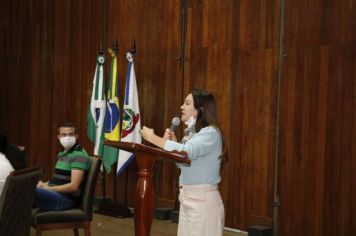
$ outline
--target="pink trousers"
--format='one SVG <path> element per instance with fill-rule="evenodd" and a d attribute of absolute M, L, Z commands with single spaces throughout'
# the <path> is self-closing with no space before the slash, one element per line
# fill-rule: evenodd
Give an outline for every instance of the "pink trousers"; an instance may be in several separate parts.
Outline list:
<path fill-rule="evenodd" d="M 179 193 L 180 208 L 178 230 L 178 236 L 221 236 L 223 233 L 225 216 L 224 215 L 224 206 L 219 192 L 217 186 L 206 184 L 202 184 L 198 185 L 186 185 L 180 186 L 180 195 Z"/>

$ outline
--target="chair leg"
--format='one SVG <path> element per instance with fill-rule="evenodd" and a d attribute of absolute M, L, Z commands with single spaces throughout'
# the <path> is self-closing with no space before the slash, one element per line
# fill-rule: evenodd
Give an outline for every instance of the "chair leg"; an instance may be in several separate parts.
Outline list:
<path fill-rule="evenodd" d="M 79 236 L 79 233 L 78 228 L 74 228 L 73 231 L 75 236 Z"/>
<path fill-rule="evenodd" d="M 84 232 L 85 236 L 91 236 L 90 227 L 90 222 L 86 222 L 84 226 Z"/>

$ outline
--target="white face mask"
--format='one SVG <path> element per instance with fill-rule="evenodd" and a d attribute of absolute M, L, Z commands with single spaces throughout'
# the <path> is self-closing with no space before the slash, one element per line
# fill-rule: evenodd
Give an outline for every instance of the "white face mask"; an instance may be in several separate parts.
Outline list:
<path fill-rule="evenodd" d="M 195 125 L 196 121 L 196 118 L 192 116 L 188 119 L 188 120 L 184 122 L 188 127 L 189 128 L 194 125 Z"/>
<path fill-rule="evenodd" d="M 61 137 L 60 140 L 61 145 L 63 146 L 65 150 L 67 150 L 71 148 L 76 142 L 76 140 L 74 136 L 64 136 L 66 137 Z"/>

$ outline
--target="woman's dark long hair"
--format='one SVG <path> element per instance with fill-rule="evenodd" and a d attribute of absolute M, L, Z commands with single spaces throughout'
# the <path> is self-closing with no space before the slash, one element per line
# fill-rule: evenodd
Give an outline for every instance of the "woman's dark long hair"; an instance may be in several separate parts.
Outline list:
<path fill-rule="evenodd" d="M 221 156 L 224 162 L 228 161 L 227 160 L 226 149 L 226 145 L 222 134 L 219 128 L 216 112 L 216 105 L 214 95 L 204 90 L 198 89 L 193 89 L 191 92 L 193 98 L 194 104 L 195 109 L 198 111 L 197 120 L 196 118 L 195 128 L 196 132 L 198 132 L 203 128 L 207 127 L 208 126 L 212 126 L 216 128 L 220 133 L 222 140 L 223 149 L 222 152 Z"/>
<path fill-rule="evenodd" d="M 15 170 L 18 170 L 26 167 L 26 158 L 24 152 L 23 152 L 17 147 L 16 146 L 9 143 L 8 142 L 7 138 L 4 134 L 0 133 L 0 152 L 4 154 L 7 159 L 8 159 L 12 166 Z"/>
<path fill-rule="evenodd" d="M 201 129 L 206 127 L 210 125 L 218 127 L 217 121 L 216 110 L 215 100 L 214 96 L 210 93 L 206 91 L 199 89 L 195 89 L 191 92 L 193 99 L 195 108 L 198 112 L 195 128 L 196 132 L 199 132 Z"/>
<path fill-rule="evenodd" d="M 8 143 L 7 145 L 7 138 L 4 134 L 0 133 L 0 152 L 5 153 Z"/>

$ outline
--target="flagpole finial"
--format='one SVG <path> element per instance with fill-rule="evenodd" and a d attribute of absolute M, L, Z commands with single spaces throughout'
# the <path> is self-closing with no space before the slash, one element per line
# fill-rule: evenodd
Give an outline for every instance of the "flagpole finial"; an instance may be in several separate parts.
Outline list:
<path fill-rule="evenodd" d="M 116 37 L 115 40 L 113 44 L 113 50 L 116 55 L 118 51 L 118 42 Z"/>
<path fill-rule="evenodd" d="M 103 45 L 103 41 L 101 39 L 100 41 L 99 54 L 103 55 L 104 53 Z"/>
<path fill-rule="evenodd" d="M 136 50 L 135 36 L 133 39 L 133 42 L 130 52 L 132 55 L 133 56 L 135 56 Z"/>
<path fill-rule="evenodd" d="M 97 58 L 97 62 L 101 65 L 103 65 L 105 63 L 105 59 L 103 46 L 103 42 L 101 39 L 100 41 L 99 54 Z"/>

